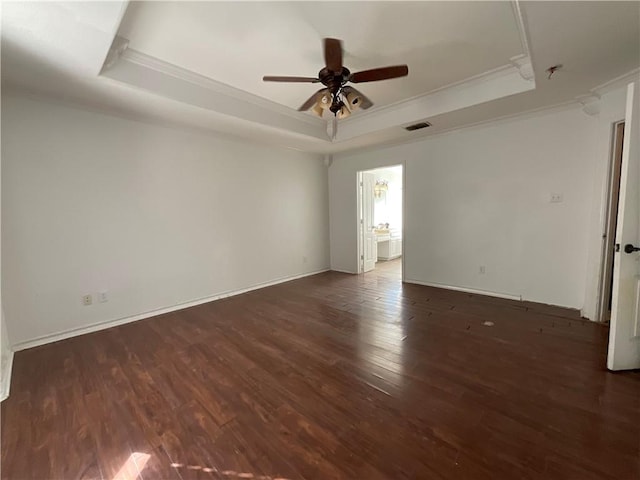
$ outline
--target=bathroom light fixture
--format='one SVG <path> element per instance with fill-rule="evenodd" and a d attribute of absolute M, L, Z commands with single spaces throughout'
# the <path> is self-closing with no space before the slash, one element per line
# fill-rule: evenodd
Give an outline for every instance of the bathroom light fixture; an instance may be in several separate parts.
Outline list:
<path fill-rule="evenodd" d="M 375 185 L 374 186 L 374 197 L 379 198 L 383 195 L 382 194 L 387 192 L 388 190 L 388 181 L 386 180 L 377 180 Z"/>

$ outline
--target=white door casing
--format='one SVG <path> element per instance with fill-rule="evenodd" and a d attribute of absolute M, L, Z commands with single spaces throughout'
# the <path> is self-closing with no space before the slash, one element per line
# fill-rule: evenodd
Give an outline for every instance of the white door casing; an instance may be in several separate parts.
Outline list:
<path fill-rule="evenodd" d="M 628 85 L 622 158 L 616 237 L 616 244 L 620 246 L 614 257 L 612 307 L 607 364 L 609 370 L 623 370 L 640 368 L 640 315 L 638 302 L 640 271 L 640 252 L 625 253 L 625 245 L 640 246 L 640 121 L 640 99 L 639 84 L 635 82 Z"/>

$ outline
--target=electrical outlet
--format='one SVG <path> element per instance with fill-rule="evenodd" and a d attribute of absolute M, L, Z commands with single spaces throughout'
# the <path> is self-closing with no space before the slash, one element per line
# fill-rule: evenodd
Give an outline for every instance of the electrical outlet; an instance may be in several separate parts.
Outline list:
<path fill-rule="evenodd" d="M 99 292 L 99 297 L 98 295 L 99 302 L 104 303 L 108 301 L 108 291 L 104 290 Z"/>
<path fill-rule="evenodd" d="M 92 295 L 88 294 L 82 297 L 82 303 L 84 306 L 88 306 L 92 305 Z"/>
<path fill-rule="evenodd" d="M 486 267 L 484 265 L 480 265 L 482 266 L 479 266 L 479 274 L 485 274 L 486 272 Z"/>
<path fill-rule="evenodd" d="M 550 203 L 559 203 L 563 202 L 563 195 L 560 193 L 551 193 L 550 198 Z"/>

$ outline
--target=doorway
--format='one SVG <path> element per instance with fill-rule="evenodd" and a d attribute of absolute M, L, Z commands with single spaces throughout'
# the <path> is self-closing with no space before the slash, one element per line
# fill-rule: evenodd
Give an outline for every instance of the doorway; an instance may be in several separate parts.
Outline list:
<path fill-rule="evenodd" d="M 625 121 L 614 123 L 613 134 L 613 146 L 609 171 L 607 213 L 603 238 L 603 251 L 601 268 L 600 291 L 597 316 L 597 320 L 601 322 L 609 322 L 611 316 L 613 287 L 613 271 L 615 251 L 615 240 L 617 224 L 622 157 Z"/>
<path fill-rule="evenodd" d="M 358 274 L 375 271 L 386 276 L 396 276 L 402 280 L 403 250 L 404 246 L 403 237 L 404 174 L 402 165 L 391 166 L 358 172 L 358 212 L 357 226 L 359 234 L 358 249 Z"/>

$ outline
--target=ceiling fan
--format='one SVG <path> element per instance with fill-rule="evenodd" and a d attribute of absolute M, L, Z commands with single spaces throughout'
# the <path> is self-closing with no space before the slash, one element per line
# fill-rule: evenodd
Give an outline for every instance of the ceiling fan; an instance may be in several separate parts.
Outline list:
<path fill-rule="evenodd" d="M 263 81 L 272 82 L 321 83 L 326 87 L 319 90 L 300 106 L 299 111 L 311 110 L 321 117 L 325 109 L 329 110 L 338 118 L 343 118 L 349 115 L 351 111 L 357 108 L 369 109 L 373 104 L 367 97 L 347 83 L 359 83 L 391 79 L 408 75 L 408 65 L 400 65 L 383 67 L 352 73 L 343 64 L 342 42 L 338 39 L 326 38 L 323 40 L 324 48 L 325 67 L 320 70 L 317 77 L 269 76 L 264 76 Z"/>

